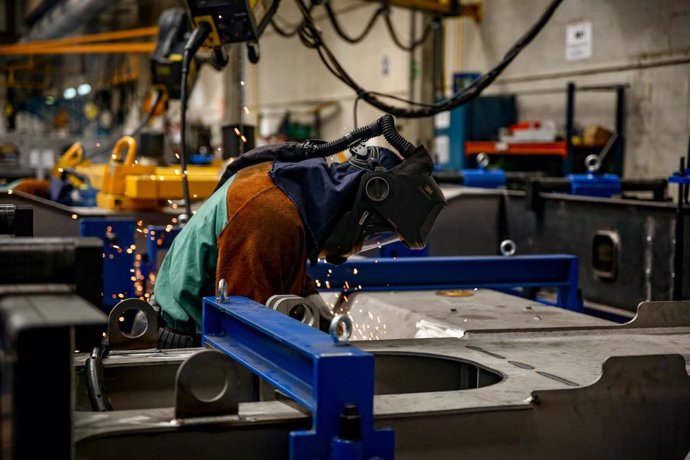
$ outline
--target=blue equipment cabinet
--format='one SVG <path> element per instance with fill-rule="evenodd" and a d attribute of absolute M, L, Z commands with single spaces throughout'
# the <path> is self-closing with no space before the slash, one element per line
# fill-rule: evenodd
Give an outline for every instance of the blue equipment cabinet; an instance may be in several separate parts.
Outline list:
<path fill-rule="evenodd" d="M 80 223 L 80 235 L 86 237 L 100 237 L 103 242 L 103 306 L 106 312 L 123 299 L 136 297 L 134 282 L 131 279 L 133 275 L 135 256 L 135 233 L 136 225 L 135 220 L 110 218 L 81 218 Z"/>

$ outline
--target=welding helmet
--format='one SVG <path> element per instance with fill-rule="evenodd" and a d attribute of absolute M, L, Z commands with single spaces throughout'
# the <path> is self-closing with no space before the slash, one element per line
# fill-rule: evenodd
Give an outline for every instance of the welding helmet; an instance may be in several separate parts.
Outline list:
<path fill-rule="evenodd" d="M 320 257 L 324 257 L 331 263 L 343 262 L 349 256 L 397 241 L 401 241 L 410 249 L 421 249 L 425 247 L 427 238 L 431 228 L 441 210 L 446 206 L 446 201 L 441 190 L 432 177 L 433 162 L 425 147 L 419 146 L 404 160 L 390 169 L 383 167 L 380 160 L 382 148 L 359 146 L 351 150 L 350 164 L 365 171 L 362 176 L 350 208 L 345 211 L 337 221 L 321 249 Z"/>

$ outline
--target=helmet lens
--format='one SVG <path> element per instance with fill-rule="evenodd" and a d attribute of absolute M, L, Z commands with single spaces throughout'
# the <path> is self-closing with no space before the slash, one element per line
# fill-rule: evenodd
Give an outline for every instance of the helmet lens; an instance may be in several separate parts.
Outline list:
<path fill-rule="evenodd" d="M 361 252 L 380 248 L 385 245 L 396 242 L 402 240 L 399 234 L 392 232 L 383 232 L 366 236 L 364 241 L 362 245 Z"/>

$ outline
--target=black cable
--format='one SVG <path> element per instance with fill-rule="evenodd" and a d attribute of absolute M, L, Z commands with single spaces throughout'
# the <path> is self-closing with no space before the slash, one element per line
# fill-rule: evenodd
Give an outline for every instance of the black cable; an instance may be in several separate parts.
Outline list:
<path fill-rule="evenodd" d="M 271 19 L 270 24 L 277 33 L 283 37 L 290 38 L 298 34 L 299 31 L 302 26 L 302 24 L 295 27 L 292 31 L 287 31 L 280 26 L 275 19 Z"/>
<path fill-rule="evenodd" d="M 344 30 L 338 20 L 335 12 L 331 6 L 330 1 L 326 1 L 324 4 L 328 18 L 333 28 L 340 37 L 347 42 L 354 44 L 361 42 L 370 33 L 378 19 L 382 15 L 387 16 L 387 6 L 382 6 L 376 10 L 376 11 L 369 20 L 362 32 L 354 37 L 349 36 Z"/>
<path fill-rule="evenodd" d="M 452 96 L 434 104 L 423 104 L 387 95 L 382 97 L 395 99 L 421 108 L 413 109 L 407 109 L 386 103 L 379 99 L 378 93 L 367 91 L 358 84 L 354 80 L 342 67 L 330 49 L 323 41 L 318 27 L 315 23 L 308 8 L 302 0 L 295 0 L 304 18 L 304 22 L 299 34 L 301 40 L 305 46 L 315 49 L 323 63 L 333 75 L 355 91 L 359 97 L 371 105 L 397 117 L 408 118 L 415 118 L 432 116 L 438 113 L 456 108 L 474 99 L 499 76 L 502 72 L 535 37 L 544 27 L 563 0 L 553 0 L 539 19 L 515 44 L 495 67 L 475 80 L 466 87 Z"/>
<path fill-rule="evenodd" d="M 92 410 L 101 412 L 114 410 L 107 394 L 107 390 L 105 386 L 103 364 L 102 359 L 109 352 L 106 344 L 102 343 L 98 346 L 94 347 L 93 351 L 85 363 L 85 372 L 88 395 Z"/>
<path fill-rule="evenodd" d="M 182 178 L 183 194 L 185 205 L 185 211 L 187 216 L 187 220 L 191 219 L 192 215 L 187 166 L 186 157 L 186 114 L 188 98 L 187 89 L 187 78 L 192 58 L 211 32 L 210 26 L 205 22 L 200 22 L 199 26 L 195 29 L 185 45 L 184 49 L 181 73 L 181 118 L 180 122 L 181 138 L 181 148 L 180 161 L 182 173 Z"/>
<path fill-rule="evenodd" d="M 323 157 L 335 154 L 355 145 L 381 135 L 405 158 L 409 157 L 415 150 L 415 146 L 404 138 L 397 130 L 395 126 L 395 121 L 391 115 L 387 114 L 368 125 L 358 128 L 338 139 L 326 143 L 307 145 L 308 152 L 306 157 Z"/>
<path fill-rule="evenodd" d="M 403 44 L 392 24 L 389 11 L 384 14 L 384 21 L 391 37 L 396 46 L 406 51 L 411 52 L 424 43 L 433 29 L 438 26 L 439 19 L 437 18 L 426 24 L 424 29 L 420 38 L 416 40 L 412 36 L 412 42 L 408 45 Z"/>
<path fill-rule="evenodd" d="M 356 130 L 358 127 L 358 114 L 357 112 L 358 108 L 358 104 L 361 99 L 362 98 L 358 95 L 355 100 L 354 102 L 353 109 L 353 125 Z"/>

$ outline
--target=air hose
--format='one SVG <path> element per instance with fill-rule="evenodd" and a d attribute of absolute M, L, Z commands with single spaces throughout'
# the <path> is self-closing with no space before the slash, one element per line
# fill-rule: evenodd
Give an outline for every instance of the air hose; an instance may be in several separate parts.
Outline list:
<path fill-rule="evenodd" d="M 184 49 L 182 65 L 181 90 L 180 130 L 181 142 L 181 148 L 180 161 L 182 172 L 182 183 L 185 206 L 185 211 L 188 219 L 192 218 L 191 202 L 189 188 L 188 175 L 186 157 L 186 115 L 188 99 L 187 77 L 191 63 L 193 57 L 211 32 L 209 24 L 205 22 L 201 22 L 191 35 L 185 45 Z"/>
<path fill-rule="evenodd" d="M 342 137 L 331 142 L 320 144 L 310 144 L 305 147 L 308 149 L 307 157 L 323 157 L 336 154 L 360 142 L 364 142 L 372 138 L 382 135 L 403 157 L 407 158 L 414 151 L 415 146 L 404 138 L 397 130 L 395 126 L 395 121 L 391 115 L 386 114 L 370 124 L 356 129 Z"/>
<path fill-rule="evenodd" d="M 85 372 L 87 388 L 90 402 L 92 410 L 103 412 L 113 410 L 112 406 L 108 397 L 104 381 L 104 374 L 102 358 L 109 352 L 107 346 L 103 343 L 94 348 L 91 354 L 87 359 L 85 365 Z"/>

